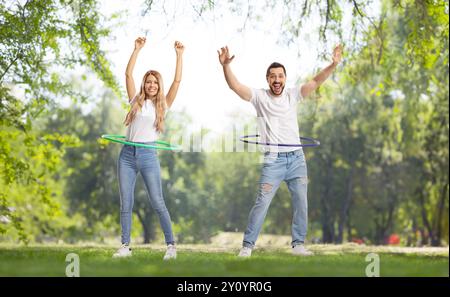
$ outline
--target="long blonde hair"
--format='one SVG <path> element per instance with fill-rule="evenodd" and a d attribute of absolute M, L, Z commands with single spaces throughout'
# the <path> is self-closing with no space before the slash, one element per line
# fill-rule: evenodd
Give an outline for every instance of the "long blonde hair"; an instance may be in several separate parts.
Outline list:
<path fill-rule="evenodd" d="M 157 132 L 163 132 L 164 128 L 164 118 L 166 107 L 166 99 L 164 94 L 164 90 L 162 77 L 160 73 L 154 70 L 149 70 L 151 71 L 146 72 L 142 80 L 142 81 L 139 93 L 136 95 L 124 122 L 127 127 L 134 119 L 138 111 L 141 110 L 143 105 L 146 98 L 145 89 L 145 84 L 146 80 L 149 75 L 153 75 L 157 80 L 159 88 L 157 93 L 154 99 L 151 100 L 155 108 L 156 117 L 155 119 L 154 126 Z"/>

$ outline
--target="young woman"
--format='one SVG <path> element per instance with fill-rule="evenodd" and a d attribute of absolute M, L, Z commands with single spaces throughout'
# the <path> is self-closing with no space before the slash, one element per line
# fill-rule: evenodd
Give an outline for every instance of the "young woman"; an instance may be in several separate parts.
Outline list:
<path fill-rule="evenodd" d="M 127 127 L 126 140 L 131 142 L 153 144 L 164 129 L 164 119 L 166 111 L 174 102 L 182 76 L 182 55 L 185 48 L 181 42 L 176 41 L 174 46 L 176 54 L 176 65 L 175 76 L 167 94 L 164 93 L 163 81 L 161 75 L 157 71 L 149 70 L 144 74 L 140 88 L 136 91 L 133 75 L 133 70 L 139 53 L 146 43 L 146 38 L 139 37 L 135 41 L 135 47 L 126 69 L 126 87 L 130 104 L 130 108 L 124 122 Z M 144 181 L 151 205 L 158 215 L 167 246 L 168 247 L 163 260 L 176 259 L 176 251 L 170 216 L 164 201 L 161 183 L 160 166 L 156 150 L 129 145 L 124 145 L 120 153 L 118 164 L 118 173 L 120 193 L 120 219 L 122 231 L 121 241 L 122 245 L 112 257 L 125 257 L 133 255 L 130 246 L 130 235 L 132 219 L 132 211 L 134 199 L 134 191 L 137 175 L 140 171 Z"/>

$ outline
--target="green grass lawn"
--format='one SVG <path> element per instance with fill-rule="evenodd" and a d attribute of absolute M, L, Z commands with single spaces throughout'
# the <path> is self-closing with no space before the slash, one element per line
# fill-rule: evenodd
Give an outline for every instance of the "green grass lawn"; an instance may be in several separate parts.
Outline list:
<path fill-rule="evenodd" d="M 68 253 L 76 253 L 80 260 L 80 276 L 169 276 L 174 277 L 197 276 L 225 276 L 229 277 L 276 276 L 365 276 L 365 269 L 369 263 L 365 259 L 369 252 L 378 253 L 380 260 L 380 276 L 449 276 L 449 265 L 448 248 L 428 252 L 421 250 L 399 248 L 395 250 L 377 247 L 339 246 L 334 245 L 326 246 L 311 246 L 311 250 L 315 251 L 315 256 L 301 257 L 291 255 L 288 248 L 280 248 L 274 249 L 264 248 L 256 249 L 250 259 L 243 259 L 235 257 L 239 249 L 215 249 L 205 245 L 178 246 L 178 258 L 173 261 L 163 262 L 164 246 L 136 246 L 133 250 L 133 257 L 124 259 L 111 259 L 115 247 L 108 246 L 59 246 L 55 245 L 29 246 L 0 245 L 0 276 L 65 276 L 66 266 L 70 263 L 65 261 Z"/>

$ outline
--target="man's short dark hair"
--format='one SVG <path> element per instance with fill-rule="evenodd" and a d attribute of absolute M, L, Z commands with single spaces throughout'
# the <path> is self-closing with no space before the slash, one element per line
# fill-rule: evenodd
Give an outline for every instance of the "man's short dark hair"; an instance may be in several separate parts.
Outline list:
<path fill-rule="evenodd" d="M 268 68 L 266 73 L 266 77 L 267 79 L 270 73 L 270 69 L 275 68 L 282 68 L 284 72 L 284 73 L 286 77 L 286 70 L 284 66 L 284 65 L 281 64 L 277 62 L 273 62 Z"/>

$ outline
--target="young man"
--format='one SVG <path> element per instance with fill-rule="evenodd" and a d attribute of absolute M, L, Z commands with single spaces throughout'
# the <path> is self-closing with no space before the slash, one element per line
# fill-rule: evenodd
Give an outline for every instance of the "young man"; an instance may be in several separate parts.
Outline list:
<path fill-rule="evenodd" d="M 297 106 L 298 102 L 316 90 L 332 73 L 342 58 L 342 46 L 338 45 L 333 49 L 332 63 L 324 69 L 310 81 L 298 87 L 285 89 L 286 71 L 284 65 L 274 62 L 267 68 L 266 77 L 269 89 L 255 89 L 247 87 L 238 81 L 231 69 L 230 64 L 235 57 L 230 55 L 227 45 L 218 52 L 220 62 L 223 67 L 224 76 L 229 87 L 241 98 L 252 103 L 257 112 L 261 138 L 261 142 L 275 144 L 300 144 L 297 116 Z M 293 210 L 292 233 L 292 254 L 297 255 L 312 255 L 311 251 L 307 250 L 304 246 L 307 230 L 307 169 L 304 154 L 302 148 L 279 146 L 265 146 L 264 162 L 259 183 L 259 188 L 255 204 L 249 213 L 248 225 L 244 235 L 243 246 L 239 254 L 240 257 L 250 257 L 272 199 L 275 195 L 282 181 L 285 181 L 291 194 Z"/>

